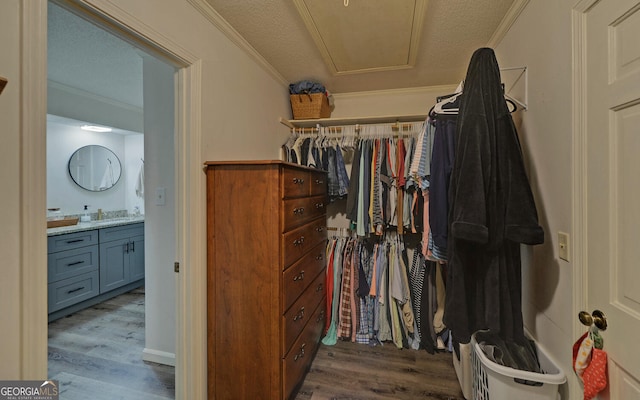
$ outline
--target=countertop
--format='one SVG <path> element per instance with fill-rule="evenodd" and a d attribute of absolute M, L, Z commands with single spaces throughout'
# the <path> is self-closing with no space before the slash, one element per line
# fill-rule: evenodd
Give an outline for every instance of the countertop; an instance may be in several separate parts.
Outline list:
<path fill-rule="evenodd" d="M 114 218 L 99 220 L 93 220 L 90 222 L 80 222 L 75 225 L 52 228 L 47 229 L 47 235 L 52 236 L 83 231 L 131 224 L 144 222 L 144 215 L 131 217 Z"/>

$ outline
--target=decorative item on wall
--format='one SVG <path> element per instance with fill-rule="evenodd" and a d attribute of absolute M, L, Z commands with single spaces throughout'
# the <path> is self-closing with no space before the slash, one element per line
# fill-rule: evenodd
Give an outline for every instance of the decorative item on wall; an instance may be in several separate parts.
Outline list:
<path fill-rule="evenodd" d="M 120 161 L 116 155 L 109 149 L 105 147 L 97 145 L 89 145 L 80 148 L 74 152 L 69 161 L 68 168 L 69 173 L 74 182 L 79 186 L 90 191 L 104 191 L 114 186 L 119 180 L 121 176 L 121 166 Z"/>
<path fill-rule="evenodd" d="M 0 94 L 2 93 L 8 81 L 6 78 L 0 76 Z"/>

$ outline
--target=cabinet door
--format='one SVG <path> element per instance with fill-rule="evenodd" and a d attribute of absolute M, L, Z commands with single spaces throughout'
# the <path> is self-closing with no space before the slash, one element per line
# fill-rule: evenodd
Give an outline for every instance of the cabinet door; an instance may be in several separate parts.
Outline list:
<path fill-rule="evenodd" d="M 104 293 L 111 290 L 126 284 L 129 282 L 129 251 L 131 245 L 129 239 L 122 239 L 100 244 L 100 293 Z"/>
<path fill-rule="evenodd" d="M 129 282 L 133 282 L 145 277 L 145 267 L 144 236 L 142 235 L 131 238 L 130 242 L 129 253 L 129 274 L 130 272 Z"/>

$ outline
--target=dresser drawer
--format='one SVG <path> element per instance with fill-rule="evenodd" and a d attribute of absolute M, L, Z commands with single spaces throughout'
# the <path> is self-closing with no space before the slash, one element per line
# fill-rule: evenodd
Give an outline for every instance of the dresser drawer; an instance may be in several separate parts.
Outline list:
<path fill-rule="evenodd" d="M 328 173 L 319 171 L 317 172 L 310 172 L 310 193 L 312 196 L 317 195 L 326 195 L 328 191 L 327 174 Z"/>
<path fill-rule="evenodd" d="M 322 217 L 292 231 L 284 233 L 282 241 L 283 268 L 286 269 L 298 260 L 319 243 L 326 241 L 326 218 Z"/>
<path fill-rule="evenodd" d="M 48 254 L 48 283 L 54 282 L 98 269 L 99 265 L 98 249 L 99 245 L 93 245 L 74 249 Z"/>
<path fill-rule="evenodd" d="M 294 342 L 309 320 L 310 317 L 317 307 L 320 302 L 325 296 L 325 280 L 326 278 L 324 274 L 319 274 L 290 308 L 286 312 L 282 317 L 282 327 L 283 349 L 285 355 L 288 352 Z"/>
<path fill-rule="evenodd" d="M 282 176 L 282 194 L 283 198 L 291 198 L 308 196 L 309 192 L 309 183 L 310 179 L 308 170 L 289 168 L 284 168 Z"/>
<path fill-rule="evenodd" d="M 96 296 L 99 294 L 99 272 L 96 270 L 84 274 L 49 284 L 48 287 L 48 312 L 50 313 L 64 308 Z"/>
<path fill-rule="evenodd" d="M 282 284 L 283 292 L 283 311 L 288 310 L 291 305 L 319 273 L 324 270 L 326 264 L 325 260 L 326 246 L 325 242 L 319 244 L 296 263 L 285 271 L 282 276 L 283 278 Z"/>
<path fill-rule="evenodd" d="M 318 217 L 325 215 L 326 211 L 326 198 L 323 196 L 318 196 L 314 197 L 310 197 L 284 200 L 282 213 L 283 217 L 283 232 L 285 232 Z"/>
<path fill-rule="evenodd" d="M 298 338 L 287 355 L 282 360 L 284 399 L 288 399 L 295 388 L 301 382 L 309 367 L 312 361 L 318 346 L 325 322 L 325 303 L 323 300 L 313 314 L 301 335 Z"/>
<path fill-rule="evenodd" d="M 48 253 L 52 253 L 84 247 L 86 246 L 98 244 L 98 230 L 91 230 L 87 231 L 84 231 L 59 235 L 48 236 Z"/>

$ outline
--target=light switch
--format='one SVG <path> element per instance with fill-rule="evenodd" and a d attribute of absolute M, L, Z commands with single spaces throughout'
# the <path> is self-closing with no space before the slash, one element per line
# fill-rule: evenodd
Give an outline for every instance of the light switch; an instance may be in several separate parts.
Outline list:
<path fill-rule="evenodd" d="M 166 189 L 164 188 L 156 188 L 155 204 L 159 206 L 164 206 L 166 201 Z"/>
<path fill-rule="evenodd" d="M 558 232 L 558 250 L 559 258 L 566 261 L 569 261 L 569 234 L 562 232 Z"/>

